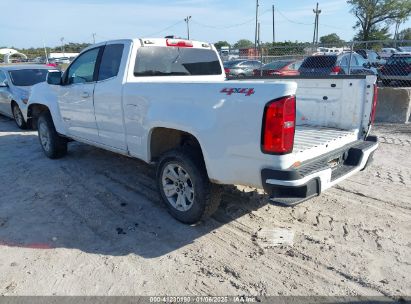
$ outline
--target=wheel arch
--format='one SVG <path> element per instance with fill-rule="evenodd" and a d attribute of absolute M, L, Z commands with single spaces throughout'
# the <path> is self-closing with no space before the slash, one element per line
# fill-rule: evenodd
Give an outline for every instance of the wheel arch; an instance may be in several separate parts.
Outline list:
<path fill-rule="evenodd" d="M 48 106 L 43 104 L 37 103 L 32 103 L 34 104 L 30 104 L 27 109 L 27 123 L 34 129 L 38 128 L 37 127 L 37 120 L 41 113 L 45 112 L 46 111 L 50 113 L 51 112 Z"/>
<path fill-rule="evenodd" d="M 181 130 L 171 128 L 163 127 L 153 127 L 150 131 L 148 137 L 148 146 L 147 144 L 149 162 L 156 162 L 160 156 L 166 152 L 176 148 L 182 147 L 186 146 L 196 150 L 200 155 L 207 172 L 207 164 L 203 149 L 200 141 L 197 136 L 189 132 Z"/>

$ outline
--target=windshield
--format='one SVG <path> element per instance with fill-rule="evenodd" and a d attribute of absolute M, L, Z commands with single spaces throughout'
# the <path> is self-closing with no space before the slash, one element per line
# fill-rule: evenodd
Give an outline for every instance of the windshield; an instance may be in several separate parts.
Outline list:
<path fill-rule="evenodd" d="M 277 69 L 281 69 L 293 62 L 291 61 L 276 61 L 268 64 L 264 65 L 263 69 L 271 69 L 275 70 Z"/>
<path fill-rule="evenodd" d="M 23 69 L 19 70 L 15 70 L 9 71 L 9 73 L 12 83 L 16 86 L 31 86 L 36 84 L 42 82 L 46 81 L 47 73 L 48 75 L 48 70 L 46 69 Z"/>
<path fill-rule="evenodd" d="M 177 76 L 200 75 L 220 75 L 222 72 L 219 59 L 217 55 L 213 50 L 209 49 L 183 48 L 171 47 L 143 47 L 138 50 L 134 70 L 134 76 Z"/>

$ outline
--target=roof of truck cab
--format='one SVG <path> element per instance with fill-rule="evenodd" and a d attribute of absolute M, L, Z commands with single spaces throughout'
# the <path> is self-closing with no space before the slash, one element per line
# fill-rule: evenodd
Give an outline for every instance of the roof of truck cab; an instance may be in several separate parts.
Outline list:
<path fill-rule="evenodd" d="M 190 40 L 181 38 L 129 38 L 125 39 L 120 39 L 103 41 L 89 46 L 82 51 L 83 52 L 90 49 L 108 44 L 122 43 L 127 42 L 131 42 L 139 44 L 143 43 L 144 46 L 162 46 L 166 47 L 167 45 L 167 40 L 180 41 L 184 41 L 189 42 L 193 44 L 193 48 L 211 48 L 211 43 L 194 40 Z"/>

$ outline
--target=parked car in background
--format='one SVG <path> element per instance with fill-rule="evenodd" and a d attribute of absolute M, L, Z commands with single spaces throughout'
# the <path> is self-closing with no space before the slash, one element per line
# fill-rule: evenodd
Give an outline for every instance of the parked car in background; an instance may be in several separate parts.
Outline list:
<path fill-rule="evenodd" d="M 382 81 L 385 86 L 391 85 L 394 82 L 401 85 L 411 85 L 411 53 L 398 53 L 387 59 L 387 63 L 383 66 L 379 72 L 379 77 Z"/>
<path fill-rule="evenodd" d="M 249 76 L 253 76 L 253 70 L 255 69 L 259 69 L 262 65 L 261 61 L 255 60 L 231 60 L 233 61 L 228 61 L 224 63 L 224 69 L 227 77 L 232 77 L 243 78 Z"/>
<path fill-rule="evenodd" d="M 386 62 L 386 60 L 381 58 L 381 57 L 377 52 L 373 50 L 360 49 L 355 51 L 357 53 L 370 62 L 371 66 L 378 68 L 385 64 Z"/>
<path fill-rule="evenodd" d="M 279 60 L 267 64 L 265 65 L 260 69 L 255 69 L 253 73 L 255 77 L 256 76 L 274 76 L 272 75 L 281 76 L 292 76 L 299 75 L 299 71 L 298 70 L 302 63 L 302 60 L 294 61 L 296 60 Z"/>
<path fill-rule="evenodd" d="M 28 126 L 26 124 L 27 118 L 27 103 L 31 88 L 34 85 L 46 81 L 47 75 L 50 69 L 48 66 L 30 65 L 18 65 L 14 66 L 8 66 L 0 67 L 0 114 L 13 118 L 19 128 L 24 129 Z M 57 71 L 54 68 L 53 71 Z"/>
<path fill-rule="evenodd" d="M 379 53 L 380 57 L 386 59 L 399 52 L 396 48 L 382 48 L 380 52 Z"/>
<path fill-rule="evenodd" d="M 62 58 L 57 58 L 55 59 L 55 63 L 60 64 L 68 64 L 70 63 L 70 59 L 67 57 L 60 57 Z"/>
<path fill-rule="evenodd" d="M 401 46 L 403 47 L 398 47 L 398 49 L 402 52 L 411 52 L 411 46 Z"/>
<path fill-rule="evenodd" d="M 354 75 L 377 75 L 377 70 L 371 66 L 371 64 L 360 55 L 356 53 L 349 52 L 338 55 L 327 55 L 311 56 L 306 58 L 299 69 L 300 75 L 307 76 L 316 76 L 339 75 L 345 75 L 349 74 Z M 351 59 L 351 65 L 350 62 L 350 57 Z"/>

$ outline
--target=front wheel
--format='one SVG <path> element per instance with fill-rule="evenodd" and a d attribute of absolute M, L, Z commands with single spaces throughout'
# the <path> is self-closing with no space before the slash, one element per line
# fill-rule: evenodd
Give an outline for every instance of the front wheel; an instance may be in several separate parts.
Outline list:
<path fill-rule="evenodd" d="M 157 167 L 157 184 L 164 202 L 172 215 L 178 220 L 186 224 L 193 224 L 209 216 L 217 210 L 221 199 L 221 187 L 217 185 L 211 184 L 208 178 L 204 164 L 201 156 L 187 149 L 178 149 L 169 151 L 162 156 Z"/>
<path fill-rule="evenodd" d="M 63 137 L 59 136 L 56 130 L 51 116 L 49 112 L 43 112 L 40 116 L 37 121 L 38 137 L 43 150 L 47 157 L 54 159 L 60 158 L 67 154 L 67 139 Z"/>
<path fill-rule="evenodd" d="M 13 103 L 12 110 L 13 117 L 17 126 L 21 129 L 27 129 L 27 125 L 25 121 L 22 113 L 19 107 L 16 103 Z"/>

